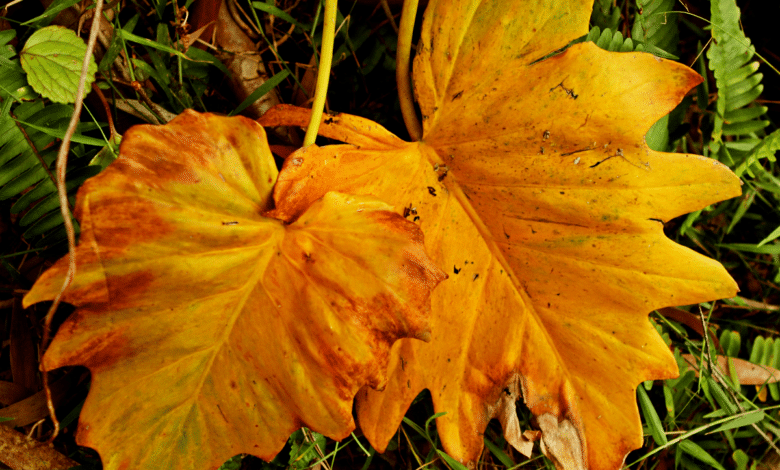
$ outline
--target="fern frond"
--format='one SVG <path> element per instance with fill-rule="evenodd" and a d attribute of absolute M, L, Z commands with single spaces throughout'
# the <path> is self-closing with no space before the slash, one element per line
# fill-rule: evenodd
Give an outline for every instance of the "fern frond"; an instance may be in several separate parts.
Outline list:
<path fill-rule="evenodd" d="M 589 32 L 586 37 L 586 41 L 594 42 L 597 46 L 603 49 L 614 52 L 633 52 L 635 49 L 635 44 L 631 38 L 624 39 L 621 33 L 616 30 L 614 31 L 609 28 L 606 28 L 602 31 L 598 26 L 594 26 Z"/>
<path fill-rule="evenodd" d="M 620 22 L 620 9 L 613 5 L 613 0 L 595 0 L 591 18 L 591 22 L 593 25 L 604 29 L 617 30 Z"/>
<path fill-rule="evenodd" d="M 752 166 L 758 164 L 761 159 L 766 159 L 771 162 L 777 161 L 775 155 L 780 149 L 780 128 L 768 135 L 750 148 L 750 152 L 745 160 L 740 163 L 735 169 L 735 173 L 740 176 L 746 172 L 753 178 L 754 175 L 750 168 Z"/>
<path fill-rule="evenodd" d="M 40 247 L 49 247 L 60 239 L 64 239 L 63 220 L 59 210 L 53 171 L 57 153 L 57 138 L 66 128 L 73 110 L 73 106 L 60 104 L 47 105 L 42 97 L 34 92 L 27 82 L 25 74 L 19 64 L 15 50 L 9 43 L 15 34 L 13 30 L 0 32 L 0 107 L 0 200 L 19 197 L 11 209 L 12 213 L 27 211 L 18 223 L 23 227 L 30 227 L 25 231 L 24 238 Z M 102 167 L 85 166 L 85 160 L 74 159 L 69 166 L 67 177 L 69 194 L 73 196 L 80 185 L 85 179 L 98 173 Z"/>
<path fill-rule="evenodd" d="M 759 119 L 768 109 L 753 102 L 763 93 L 762 74 L 757 72 L 759 63 L 752 60 L 756 50 L 740 27 L 740 11 L 734 0 L 712 0 L 711 5 L 712 34 L 713 42 L 707 53 L 710 68 L 713 72 L 718 90 L 712 135 L 709 148 L 721 160 L 734 164 L 743 172 L 759 160 L 751 150 L 761 141 L 757 137 L 768 125 L 770 121 Z M 744 145 L 724 144 L 726 135 Z"/>
<path fill-rule="evenodd" d="M 676 54 L 678 49 L 679 33 L 677 23 L 678 15 L 672 12 L 675 6 L 675 0 L 637 0 L 637 6 L 638 10 L 635 16 L 631 34 L 633 40 L 645 43 L 651 48 L 657 48 L 671 55 Z M 655 53 L 650 48 L 648 52 Z"/>
<path fill-rule="evenodd" d="M 34 92 L 27 82 L 25 74 L 20 65 L 16 51 L 9 43 L 15 36 L 15 32 L 12 28 L 11 30 L 0 31 L 0 100 L 3 104 L 0 116 L 3 116 L 7 113 L 11 103 L 16 102 L 35 99 L 38 95 Z"/>
<path fill-rule="evenodd" d="M 578 41 L 589 41 L 593 42 L 600 48 L 613 52 L 633 52 L 635 51 L 651 53 L 659 57 L 670 59 L 676 59 L 677 57 L 667 53 L 664 51 L 638 40 L 631 38 L 624 38 L 620 31 L 612 30 L 608 28 L 602 29 L 598 26 L 594 26 L 585 37 Z"/>

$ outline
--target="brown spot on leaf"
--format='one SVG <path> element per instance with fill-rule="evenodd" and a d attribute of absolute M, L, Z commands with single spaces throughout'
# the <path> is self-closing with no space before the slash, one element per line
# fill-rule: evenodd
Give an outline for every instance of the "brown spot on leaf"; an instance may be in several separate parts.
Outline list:
<path fill-rule="evenodd" d="M 137 304 L 139 297 L 146 292 L 150 285 L 155 281 L 156 275 L 150 271 L 140 271 L 122 275 L 115 275 L 107 278 L 109 297 L 109 301 L 113 310 L 120 310 L 128 305 L 132 306 Z"/>
<path fill-rule="evenodd" d="M 93 337 L 79 345 L 78 350 L 73 352 L 71 357 L 80 359 L 77 361 L 89 368 L 93 374 L 103 370 L 109 369 L 119 362 L 125 359 L 133 354 L 133 350 L 124 334 L 124 330 L 113 330 L 102 336 Z"/>

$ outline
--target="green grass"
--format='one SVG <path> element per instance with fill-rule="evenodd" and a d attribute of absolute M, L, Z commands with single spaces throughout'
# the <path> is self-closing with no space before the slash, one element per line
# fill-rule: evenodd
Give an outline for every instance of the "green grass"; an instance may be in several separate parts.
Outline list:
<path fill-rule="evenodd" d="M 590 34 L 586 38 L 609 50 L 642 50 L 685 63 L 708 78 L 647 134 L 648 143 L 655 149 L 708 155 L 731 167 L 742 178 L 744 195 L 666 223 L 667 236 L 723 263 L 741 287 L 739 297 L 682 308 L 707 325 L 710 336 L 705 339 L 690 326 L 655 312 L 650 319 L 678 358 L 680 378 L 642 384 L 636 394 L 644 427 L 644 446 L 627 457 L 626 464 L 633 469 L 678 468 L 692 470 L 702 468 L 732 469 L 777 468 L 780 457 L 774 455 L 780 430 L 780 388 L 777 384 L 740 386 L 734 366 L 725 375 L 709 366 L 708 356 L 724 355 L 780 369 L 780 341 L 777 317 L 780 305 L 780 173 L 774 155 L 780 146 L 776 103 L 761 102 L 768 90 L 760 84 L 773 74 L 756 55 L 746 60 L 751 30 L 741 32 L 733 0 L 712 0 L 712 7 L 679 14 L 680 2 L 640 0 L 596 0 Z M 123 101 L 140 119 L 110 105 L 108 111 L 120 134 L 139 122 L 159 123 L 187 108 L 233 115 L 245 110 L 249 104 L 275 86 L 283 103 L 306 99 L 305 66 L 318 49 L 322 17 L 316 2 L 306 0 L 289 9 L 293 2 L 242 2 L 249 30 L 255 35 L 273 82 L 241 101 L 227 93 L 226 71 L 213 49 L 178 48 L 187 31 L 169 2 L 128 2 L 112 21 L 119 32 L 99 66 L 98 85 L 108 97 Z M 329 102 L 330 108 L 371 118 L 402 137 L 406 136 L 395 91 L 394 75 L 396 34 L 384 11 L 376 5 L 341 2 Z M 307 430 L 298 431 L 270 464 L 249 456 L 235 456 L 222 469 L 303 469 L 319 464 L 326 468 L 463 468 L 443 452 L 436 429 L 430 395 L 424 391 L 415 401 L 385 453 L 376 453 L 358 430 L 340 444 Z M 42 223 L 35 232 L 20 224 L 27 186 L 12 189 L 0 184 L 0 213 L 0 299 L 12 298 L 31 286 L 43 261 L 62 255 L 64 234 L 53 210 L 43 211 L 29 224 Z M 109 137 L 106 117 L 97 101 L 87 103 L 81 142 L 74 145 L 70 168 L 75 178 L 92 176 L 91 166 L 105 167 L 114 157 L 110 147 L 100 150 Z M 534 458 L 527 459 L 508 446 L 496 421 L 485 432 L 485 449 L 478 468 L 553 469 L 536 446 Z M 88 387 L 88 372 L 82 371 L 82 381 L 60 410 L 66 432 L 55 441 L 57 448 L 91 470 L 101 468 L 96 452 L 76 446 L 71 435 Z M 64 131 L 63 119 L 45 121 L 37 112 L 52 104 L 26 89 L 23 103 L 4 97 L 0 104 L 4 115 L 10 112 L 30 116 L 28 129 L 43 147 Z M 54 16 L 42 11 L 11 9 L 7 17 L 17 36 L 16 52 L 32 32 L 48 24 Z M 110 78 L 111 65 L 123 54 L 133 59 L 126 65 L 130 80 Z M 1 308 L 0 339 L 9 340 L 11 308 Z M 532 415 L 519 403 L 518 410 L 522 429 L 533 428 Z M 700 375 L 690 371 L 681 355 L 689 354 L 701 361 Z M 54 191 L 44 173 L 38 190 L 43 195 Z M 277 16 L 272 30 L 264 19 L 269 12 Z M 0 361 L 0 374 L 8 374 L 8 360 Z M 51 165 L 49 152 L 41 158 Z M 12 45 L 8 34 L 3 44 Z"/>

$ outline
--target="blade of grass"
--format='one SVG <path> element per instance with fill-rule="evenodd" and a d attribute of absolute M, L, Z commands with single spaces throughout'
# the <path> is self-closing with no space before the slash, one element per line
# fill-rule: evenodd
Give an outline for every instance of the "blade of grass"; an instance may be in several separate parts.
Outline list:
<path fill-rule="evenodd" d="M 508 468 L 515 465 L 511 458 L 500 448 L 493 442 L 485 436 L 483 437 L 485 445 L 488 449 L 502 464 Z"/>
<path fill-rule="evenodd" d="M 285 79 L 289 76 L 289 72 L 286 70 L 282 70 L 269 79 L 254 91 L 232 111 L 227 116 L 233 116 L 242 112 L 243 110 L 277 86 Z"/>
<path fill-rule="evenodd" d="M 697 444 L 689 440 L 682 440 L 679 445 L 679 449 L 697 459 L 719 470 L 725 470 L 725 468 L 715 459 L 701 447 Z"/>
<path fill-rule="evenodd" d="M 733 416 L 729 416 L 732 420 L 723 424 L 712 430 L 707 432 L 706 434 L 711 434 L 723 431 L 751 425 L 762 421 L 766 416 L 763 410 L 759 409 L 747 414 L 735 417 Z"/>
<path fill-rule="evenodd" d="M 306 30 L 310 28 L 310 25 L 306 25 L 301 23 L 284 11 L 274 5 L 262 2 L 252 2 L 252 7 L 263 12 L 281 19 L 302 29 Z"/>
<path fill-rule="evenodd" d="M 664 431 L 662 423 L 647 393 L 642 386 L 637 387 L 637 393 L 639 397 L 639 401 L 642 411 L 642 413 L 649 428 L 652 437 L 656 444 L 661 445 L 667 444 L 668 440 Z"/>

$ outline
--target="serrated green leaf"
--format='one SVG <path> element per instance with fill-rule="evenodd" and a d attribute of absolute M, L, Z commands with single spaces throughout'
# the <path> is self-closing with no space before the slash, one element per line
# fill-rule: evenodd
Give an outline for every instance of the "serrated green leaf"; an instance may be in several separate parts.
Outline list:
<path fill-rule="evenodd" d="M 46 98 L 59 103 L 75 103 L 83 59 L 86 52 L 86 45 L 74 32 L 66 28 L 58 26 L 50 26 L 37 31 L 29 38 L 20 54 L 21 66 L 27 74 L 28 80 L 33 89 Z M 92 56 L 89 64 L 85 88 L 93 84 L 97 66 Z"/>

